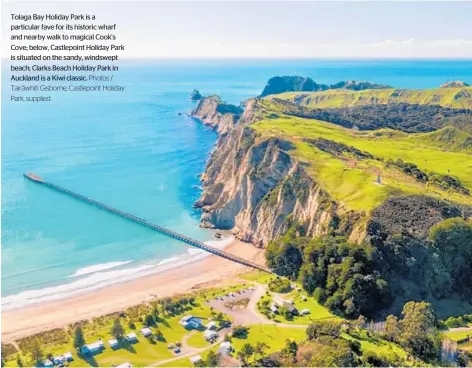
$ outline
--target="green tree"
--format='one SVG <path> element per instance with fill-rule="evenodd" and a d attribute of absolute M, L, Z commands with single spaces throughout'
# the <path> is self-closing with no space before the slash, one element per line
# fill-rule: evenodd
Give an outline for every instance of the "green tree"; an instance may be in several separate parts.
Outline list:
<path fill-rule="evenodd" d="M 268 346 L 266 343 L 262 342 L 258 341 L 254 347 L 254 354 L 260 358 L 262 357 L 266 348 L 268 348 Z"/>
<path fill-rule="evenodd" d="M 313 354 L 308 355 L 309 361 L 302 361 L 300 365 L 311 367 L 353 367 L 358 366 L 358 359 L 354 352 L 350 347 L 350 343 L 342 339 L 335 339 L 329 336 L 325 336 L 311 344 L 312 348 Z M 300 358 L 304 359 L 303 354 Z"/>
<path fill-rule="evenodd" d="M 298 346 L 296 342 L 294 340 L 286 339 L 285 344 L 285 346 L 283 350 L 283 354 L 288 358 L 290 358 L 294 363 L 296 360 L 296 358 L 298 350 Z"/>
<path fill-rule="evenodd" d="M 212 350 L 210 350 L 207 356 L 206 362 L 206 366 L 209 367 L 218 367 L 219 363 L 219 358 L 220 360 L 219 354 L 218 354 Z"/>
<path fill-rule="evenodd" d="M 440 255 L 443 264 L 446 269 L 452 278 L 452 282 L 446 282 L 448 286 L 462 294 L 470 295 L 472 292 L 472 246 L 472 223 L 461 218 L 452 218 L 444 221 L 432 227 L 430 231 L 430 238 L 434 243 L 434 245 Z"/>
<path fill-rule="evenodd" d="M 292 315 L 290 311 L 287 307 L 281 306 L 278 310 L 280 314 L 281 315 L 287 320 L 291 320 L 293 319 Z"/>
<path fill-rule="evenodd" d="M 17 366 L 19 367 L 23 367 L 24 365 L 24 364 L 21 358 L 20 354 L 17 355 L 16 363 L 17 361 Z"/>
<path fill-rule="evenodd" d="M 249 328 L 244 326 L 237 326 L 233 328 L 232 336 L 236 338 L 243 339 L 247 338 L 249 332 Z"/>
<path fill-rule="evenodd" d="M 425 361 L 434 361 L 438 358 L 441 346 L 441 339 L 435 328 L 436 324 L 436 317 L 433 309 L 430 303 L 424 302 L 416 302 L 410 301 L 404 305 L 402 313 L 403 317 L 401 324 L 401 333 L 399 341 L 404 347 L 414 355 Z"/>
<path fill-rule="evenodd" d="M 340 336 L 341 330 L 341 324 L 336 321 L 317 321 L 312 323 L 307 327 L 306 332 L 308 339 L 311 340 L 315 339 L 321 336 L 330 336 L 336 338 Z"/>
<path fill-rule="evenodd" d="M 125 331 L 121 323 L 119 318 L 116 318 L 111 329 L 111 335 L 115 337 L 116 339 L 120 340 L 123 338 Z"/>
<path fill-rule="evenodd" d="M 37 364 L 38 364 L 43 360 L 44 356 L 43 352 L 39 343 L 38 340 L 34 340 L 31 349 L 31 353 L 33 361 Z"/>
<path fill-rule="evenodd" d="M 252 345 L 248 343 L 247 343 L 243 345 L 238 355 L 244 365 L 247 365 L 248 360 L 254 353 L 254 349 Z"/>
<path fill-rule="evenodd" d="M 418 302 L 410 301 L 405 304 L 402 311 L 403 320 L 402 321 L 402 329 L 404 333 L 412 334 L 426 334 L 435 327 L 437 322 L 436 318 L 435 313 L 430 303 L 424 302 Z"/>
<path fill-rule="evenodd" d="M 78 350 L 83 346 L 86 344 L 85 338 L 83 332 L 83 330 L 81 326 L 77 326 L 74 331 L 74 337 L 73 344 L 76 350 Z"/>
<path fill-rule="evenodd" d="M 151 314 L 147 314 L 145 317 L 145 325 L 149 327 L 153 326 L 155 325 L 155 321 L 153 315 Z"/>
<path fill-rule="evenodd" d="M 156 338 L 160 341 L 163 341 L 164 340 L 164 336 L 162 332 L 159 328 L 156 328 L 154 334 Z"/>
<path fill-rule="evenodd" d="M 266 251 L 266 258 L 268 266 L 276 273 L 279 275 L 288 277 L 292 279 L 297 279 L 300 268 L 302 266 L 303 260 L 302 254 L 297 246 L 294 244 L 292 239 L 288 240 L 286 236 L 281 242 L 270 242 Z"/>
<path fill-rule="evenodd" d="M 386 319 L 385 324 L 385 335 L 386 339 L 391 341 L 395 341 L 398 339 L 400 332 L 400 324 L 397 317 L 392 315 L 388 315 Z"/>

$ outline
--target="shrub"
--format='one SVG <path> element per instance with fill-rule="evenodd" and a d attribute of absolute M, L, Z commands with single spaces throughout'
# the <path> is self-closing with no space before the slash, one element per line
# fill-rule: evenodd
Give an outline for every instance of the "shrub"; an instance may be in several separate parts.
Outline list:
<path fill-rule="evenodd" d="M 341 330 L 341 323 L 336 321 L 317 321 L 309 325 L 306 331 L 307 336 L 310 341 L 318 337 L 323 336 L 330 336 L 335 338 L 339 337 Z"/>
<path fill-rule="evenodd" d="M 248 327 L 242 326 L 237 326 L 235 327 L 234 327 L 232 335 L 234 338 L 245 339 L 248 337 L 249 329 Z"/>
<path fill-rule="evenodd" d="M 291 291 L 292 290 L 291 283 L 288 279 L 284 278 L 277 277 L 269 282 L 268 286 L 270 291 L 278 293 L 287 293 Z"/>

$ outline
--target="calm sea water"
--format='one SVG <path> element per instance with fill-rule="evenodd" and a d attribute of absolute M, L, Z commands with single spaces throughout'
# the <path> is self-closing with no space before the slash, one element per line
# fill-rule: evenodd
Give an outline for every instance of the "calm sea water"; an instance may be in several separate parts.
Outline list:
<path fill-rule="evenodd" d="M 170 239 L 25 180 L 21 174 L 32 171 L 55 183 L 164 226 L 204 241 L 211 240 L 211 233 L 199 228 L 199 212 L 191 208 L 198 195 L 198 177 L 216 140 L 216 134 L 185 115 L 195 105 L 187 99 L 192 89 L 197 87 L 204 94 L 219 93 L 227 102 L 236 103 L 260 93 L 268 78 L 277 75 L 309 75 L 319 82 L 330 83 L 348 79 L 365 80 L 406 88 L 433 88 L 448 80 L 459 79 L 472 82 L 472 61 L 270 61 L 175 61 L 123 63 L 115 78 L 116 83 L 127 87 L 123 93 L 86 93 L 54 94 L 52 103 L 34 104 L 9 103 L 8 65 L 1 65 L 5 72 L 2 87 L 2 305 L 6 310 L 46 300 L 62 298 L 140 276 L 185 260 L 197 251 Z"/>

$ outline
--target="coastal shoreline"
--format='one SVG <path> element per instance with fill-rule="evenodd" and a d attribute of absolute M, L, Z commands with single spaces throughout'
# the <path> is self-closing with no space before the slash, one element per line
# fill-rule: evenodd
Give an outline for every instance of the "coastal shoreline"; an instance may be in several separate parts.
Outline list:
<path fill-rule="evenodd" d="M 11 310 L 2 313 L 2 341 L 8 342 L 48 330 L 64 327 L 71 323 L 123 310 L 128 307 L 158 298 L 169 297 L 201 289 L 225 285 L 242 273 L 252 269 L 214 255 L 209 256 L 154 274 L 94 291 L 67 299 L 58 300 Z M 263 264 L 263 250 L 251 244 L 235 239 L 225 247 L 225 251 L 259 264 Z"/>

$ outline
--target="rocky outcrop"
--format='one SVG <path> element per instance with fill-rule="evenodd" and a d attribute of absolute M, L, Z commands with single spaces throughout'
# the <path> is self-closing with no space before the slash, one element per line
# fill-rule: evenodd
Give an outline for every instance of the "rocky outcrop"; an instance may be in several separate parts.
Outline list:
<path fill-rule="evenodd" d="M 200 90 L 194 89 L 190 95 L 189 98 L 193 101 L 197 101 L 201 99 L 203 97 L 199 91 Z"/>
<path fill-rule="evenodd" d="M 468 87 L 471 85 L 463 81 L 457 80 L 455 81 L 450 81 L 445 83 L 440 86 L 440 88 L 457 88 Z"/>
<path fill-rule="evenodd" d="M 294 76 L 277 76 L 269 79 L 260 96 L 260 97 L 287 92 L 298 91 L 307 91 L 305 92 L 321 91 L 329 89 L 329 85 L 319 84 L 312 79 L 308 77 Z"/>
<path fill-rule="evenodd" d="M 219 96 L 214 95 L 201 98 L 197 106 L 189 115 L 202 121 L 206 125 L 217 131 L 221 135 L 227 134 L 237 123 L 243 111 L 241 107 L 224 103 Z"/>
<path fill-rule="evenodd" d="M 202 178 L 204 190 L 201 197 L 196 203 L 196 207 L 202 208 L 201 226 L 205 227 L 231 230 L 237 238 L 263 246 L 295 224 L 308 236 L 325 235 L 337 229 L 344 229 L 348 234 L 354 232 L 354 224 L 348 224 L 352 216 L 339 214 L 337 205 L 304 170 L 304 165 L 290 156 L 291 143 L 275 138 L 261 138 L 248 125 L 247 119 L 254 117 L 252 107 L 257 103 L 253 101 L 248 107 L 240 124 L 227 135 L 219 138 L 216 148 L 212 154 Z"/>
<path fill-rule="evenodd" d="M 385 89 L 393 87 L 383 84 L 379 84 L 363 81 L 342 81 L 332 85 L 319 84 L 309 77 L 293 76 L 275 76 L 277 77 L 270 78 L 263 90 L 260 97 L 287 92 L 315 92 L 324 91 L 330 89 L 345 89 L 359 91 L 369 89 Z"/>

